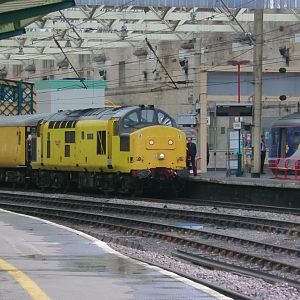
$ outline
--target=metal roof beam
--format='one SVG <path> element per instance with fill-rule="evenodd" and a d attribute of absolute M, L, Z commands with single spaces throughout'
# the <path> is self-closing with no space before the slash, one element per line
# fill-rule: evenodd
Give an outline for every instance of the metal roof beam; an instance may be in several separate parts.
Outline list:
<path fill-rule="evenodd" d="M 137 10 L 124 13 L 122 12 L 115 11 L 111 8 L 98 9 L 92 18 L 88 18 L 86 14 L 80 10 L 64 10 L 64 16 L 76 24 L 76 23 L 80 22 L 84 28 L 84 26 L 88 27 L 89 22 L 82 22 L 85 21 L 92 21 L 96 22 L 99 20 L 115 20 L 120 19 L 128 21 L 135 21 L 139 20 L 150 21 L 159 21 L 162 19 L 159 15 L 157 12 L 150 11 L 145 14 L 143 10 Z M 294 11 L 291 13 L 287 10 L 285 11 L 289 13 L 276 13 L 265 12 L 264 17 L 264 22 L 294 22 L 298 21 L 299 11 Z M 216 21 L 229 22 L 228 17 L 224 14 L 217 13 L 213 11 L 197 11 L 195 21 L 207 20 Z M 191 11 L 176 11 L 173 10 L 169 12 L 163 17 L 163 20 L 170 22 L 173 21 L 180 21 L 185 22 L 191 20 Z M 242 13 L 238 12 L 236 19 L 240 22 L 254 22 L 254 13 L 245 11 Z M 57 23 L 61 22 L 61 17 L 59 12 L 55 12 L 43 18 L 45 19 L 54 19 Z"/>
<path fill-rule="evenodd" d="M 140 7 L 146 7 L 151 6 L 163 8 L 164 7 L 182 7 L 191 8 L 196 5 L 201 8 L 219 8 L 223 6 L 219 0 L 159 0 L 137 0 L 130 2 L 130 5 Z M 224 2 L 228 7 L 233 8 L 245 8 L 260 9 L 264 8 L 279 9 L 285 9 L 300 8 L 300 2 L 297 0 L 282 0 L 278 1 L 270 0 L 251 0 L 253 1 L 245 0 L 224 0 Z M 98 5 L 100 4 L 114 6 L 121 6 L 128 1 L 120 0 L 75 0 L 76 5 Z"/>

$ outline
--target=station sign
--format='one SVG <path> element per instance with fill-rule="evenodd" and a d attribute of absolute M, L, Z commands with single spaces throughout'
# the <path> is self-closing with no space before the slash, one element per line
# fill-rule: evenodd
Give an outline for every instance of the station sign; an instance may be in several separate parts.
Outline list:
<path fill-rule="evenodd" d="M 233 104 L 223 104 L 219 103 L 221 104 L 216 104 L 216 116 L 234 117 L 243 116 L 252 116 L 253 112 L 253 107 L 252 103 L 240 104 L 239 103 Z"/>
<path fill-rule="evenodd" d="M 233 125 L 233 129 L 238 130 L 240 130 L 242 126 L 241 127 L 241 122 L 234 122 Z"/>

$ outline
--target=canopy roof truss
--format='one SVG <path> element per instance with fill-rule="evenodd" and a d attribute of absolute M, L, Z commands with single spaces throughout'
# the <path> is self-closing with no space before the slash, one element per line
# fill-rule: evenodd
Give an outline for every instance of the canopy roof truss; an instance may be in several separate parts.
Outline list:
<path fill-rule="evenodd" d="M 141 47 L 145 38 L 152 41 L 166 40 L 175 41 L 173 40 L 186 41 L 192 39 L 196 34 L 215 33 L 228 33 L 240 35 L 250 32 L 253 25 L 254 11 L 250 9 L 207 8 L 205 9 L 196 7 L 192 8 L 174 7 L 157 8 L 152 6 L 148 7 L 141 7 L 126 5 L 116 7 L 103 5 L 93 6 L 84 5 L 57 11 L 44 16 L 36 17 L 35 21 L 25 28 L 26 34 L 6 40 L 0 40 L 0 60 L 46 59 L 54 59 L 56 55 L 61 53 L 54 40 L 53 35 L 64 49 L 66 54 L 76 52 L 80 53 L 95 54 L 104 48 L 123 47 L 130 45 L 134 47 Z M 279 11 L 265 10 L 264 22 L 282 22 L 286 24 L 299 23 L 300 17 L 300 10 L 287 9 Z"/>

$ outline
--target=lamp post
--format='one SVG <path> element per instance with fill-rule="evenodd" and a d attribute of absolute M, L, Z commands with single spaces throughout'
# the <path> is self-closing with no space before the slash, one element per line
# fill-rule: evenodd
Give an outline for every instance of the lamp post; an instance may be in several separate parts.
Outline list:
<path fill-rule="evenodd" d="M 233 61 L 228 61 L 228 64 L 234 66 L 238 66 L 237 75 L 237 97 L 238 103 L 240 103 L 241 91 L 241 82 L 240 77 L 241 65 L 247 65 L 251 62 L 248 60 L 241 60 L 239 61 L 235 60 L 231 60 Z"/>
<path fill-rule="evenodd" d="M 240 77 L 241 65 L 247 65 L 251 62 L 248 60 L 239 60 L 241 61 L 235 60 L 231 60 L 233 61 L 228 61 L 228 64 L 233 66 L 237 66 L 238 67 L 237 74 L 237 101 L 239 105 L 241 98 L 241 82 Z M 238 129 L 238 166 L 236 176 L 238 177 L 242 176 L 242 162 L 241 143 L 240 137 L 241 131 L 241 129 Z M 238 116 L 238 120 L 240 123 L 240 116 Z"/>

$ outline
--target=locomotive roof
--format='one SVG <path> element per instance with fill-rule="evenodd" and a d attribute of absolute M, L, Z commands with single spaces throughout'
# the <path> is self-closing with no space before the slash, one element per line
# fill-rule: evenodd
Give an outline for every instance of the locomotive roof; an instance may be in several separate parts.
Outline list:
<path fill-rule="evenodd" d="M 93 108 L 73 110 L 61 111 L 49 117 L 46 121 L 65 121 L 86 120 L 106 120 L 110 119 L 114 117 L 117 118 L 121 118 L 128 113 L 137 109 L 157 109 L 152 106 L 121 106 L 123 107 L 111 108 Z"/>
<path fill-rule="evenodd" d="M 93 108 L 72 110 L 60 111 L 56 113 L 50 113 L 30 115 L 4 116 L 2 118 L 0 115 L 0 126 L 36 126 L 40 120 L 50 121 L 67 121 L 90 120 L 108 120 L 112 118 L 119 118 L 121 119 L 128 114 L 135 111 L 149 109 L 149 110 L 162 111 L 159 109 L 155 108 L 152 106 L 126 106 L 114 108 Z M 164 114 L 171 123 L 171 125 L 175 126 L 175 121 L 167 114 L 163 112 Z"/>
<path fill-rule="evenodd" d="M 300 113 L 294 113 L 289 115 L 288 115 L 281 118 L 276 121 L 272 124 L 272 127 L 284 127 L 295 126 L 299 127 L 300 125 Z"/>
<path fill-rule="evenodd" d="M 16 126 L 36 126 L 40 120 L 42 120 L 49 117 L 52 114 L 47 113 L 44 114 L 25 115 L 5 116 L 0 116 L 0 126 L 5 126 L 9 127 Z"/>

